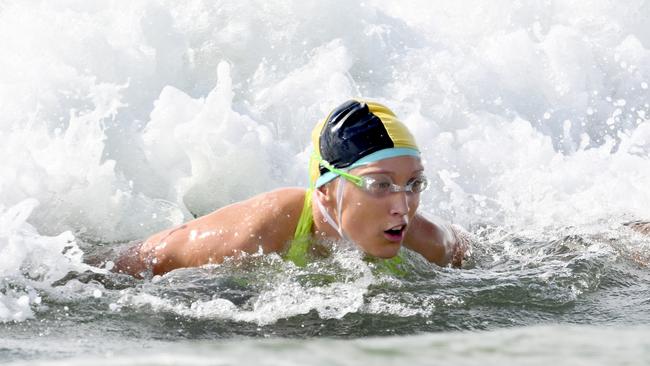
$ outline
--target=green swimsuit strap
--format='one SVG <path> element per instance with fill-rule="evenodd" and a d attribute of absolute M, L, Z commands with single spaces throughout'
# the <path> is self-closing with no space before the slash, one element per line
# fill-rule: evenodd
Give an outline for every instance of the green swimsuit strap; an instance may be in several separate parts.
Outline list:
<path fill-rule="evenodd" d="M 313 223 L 312 208 L 312 195 L 313 189 L 311 188 L 306 190 L 304 199 L 303 208 L 289 249 L 284 258 L 291 261 L 299 267 L 303 267 L 306 265 L 311 235 L 311 231 Z"/>

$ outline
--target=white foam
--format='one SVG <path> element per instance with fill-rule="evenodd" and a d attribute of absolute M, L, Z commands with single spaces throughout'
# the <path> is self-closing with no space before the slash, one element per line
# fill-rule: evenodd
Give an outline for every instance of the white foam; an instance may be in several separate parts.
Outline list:
<path fill-rule="evenodd" d="M 172 312 L 183 316 L 202 319 L 225 319 L 265 325 L 274 323 L 278 320 L 306 314 L 315 310 L 322 319 L 339 319 L 347 314 L 366 310 L 364 297 L 367 293 L 370 286 L 377 281 L 370 268 L 359 256 L 347 251 L 335 251 L 333 261 L 342 274 L 334 276 L 317 268 L 307 268 L 304 272 L 296 268 L 290 263 L 285 263 L 278 257 L 273 259 L 285 267 L 283 271 L 266 275 L 267 281 L 264 289 L 243 305 L 236 305 L 227 299 L 217 298 L 209 300 L 184 301 L 170 299 L 143 291 L 123 290 L 117 302 L 108 306 L 113 311 L 121 311 L 123 307 L 142 308 L 150 308 L 158 312 Z M 325 284 L 303 283 L 297 281 L 297 277 L 311 275 L 320 276 L 325 275 L 332 279 Z M 260 257 L 261 253 L 252 256 Z M 400 311 L 403 307 L 396 306 Z M 163 277 L 156 282 L 162 281 Z"/>
<path fill-rule="evenodd" d="M 107 241 L 137 239 L 259 192 L 287 185 L 306 185 L 309 138 L 312 127 L 333 107 L 347 98 L 361 96 L 385 102 L 411 127 L 423 151 L 427 174 L 435 181 L 423 197 L 422 212 L 466 225 L 485 223 L 522 230 L 650 218 L 650 125 L 649 121 L 650 37 L 644 4 L 616 4 L 606 1 L 527 4 L 523 6 L 507 1 L 485 4 L 465 0 L 452 3 L 373 1 L 306 3 L 299 1 L 233 3 L 132 1 L 123 5 L 75 0 L 59 2 L 0 4 L 0 150 L 0 206 L 26 212 L 22 202 L 40 202 L 27 217 L 31 229 L 6 235 L 25 243 L 25 249 L 13 249 L 11 259 L 1 259 L 0 272 L 19 273 L 10 267 L 26 259 L 37 268 L 51 264 L 46 257 L 31 255 L 45 238 L 61 243 L 79 238 Z M 4 304 L 20 311 L 19 294 L 4 295 Z M 47 282 L 61 273 L 46 270 Z"/>
<path fill-rule="evenodd" d="M 38 290 L 49 290 L 52 282 L 66 275 L 70 270 L 84 270 L 89 267 L 81 263 L 82 254 L 70 232 L 65 232 L 55 237 L 51 237 L 39 235 L 35 228 L 25 221 L 39 203 L 33 199 L 29 199 L 5 210 L 0 207 L 0 279 L 0 292 L 0 322 L 13 321 L 21 321 L 33 316 L 32 306 L 39 306 L 41 301 Z"/>
<path fill-rule="evenodd" d="M 499 223 L 524 211 L 525 222 L 537 222 L 535 211 L 568 219 L 577 182 L 564 183 L 567 168 L 586 177 L 603 164 L 615 167 L 623 153 L 609 154 L 612 145 L 602 145 L 604 133 L 619 143 L 621 133 L 632 134 L 644 120 L 648 92 L 641 87 L 648 78 L 648 33 L 639 27 L 641 19 L 618 20 L 626 13 L 603 2 L 588 10 L 578 4 L 553 9 L 542 3 L 528 10 L 505 3 L 489 6 L 414 3 L 402 6 L 385 0 L 361 4 L 301 5 L 297 2 L 269 8 L 269 14 L 251 14 L 234 4 L 218 9 L 206 4 L 155 4 L 137 1 L 123 8 L 71 1 L 66 9 L 47 4 L 33 11 L 16 4 L 3 8 L 3 30 L 20 36 L 5 39 L 7 57 L 3 58 L 3 107 L 2 126 L 21 126 L 2 129 L 5 156 L 13 156 L 3 165 L 1 202 L 10 205 L 30 196 L 42 202 L 31 219 L 44 232 L 55 234 L 71 227 L 105 240 L 133 239 L 188 218 L 190 213 L 201 214 L 258 192 L 283 185 L 305 184 L 306 149 L 312 126 L 336 103 L 353 95 L 371 96 L 387 102 L 411 125 L 426 153 L 428 173 L 436 178 L 442 170 L 459 174 L 439 187 L 428 211 L 466 224 L 478 220 Z M 618 177 L 633 173 L 614 167 L 601 177 L 612 186 L 621 186 Z M 552 164 L 557 170 L 525 187 L 515 177 L 546 173 Z M 639 218 L 647 211 L 612 202 L 622 212 Z M 600 148 L 604 153 L 600 160 L 585 159 L 579 151 Z M 494 204 L 493 210 L 476 208 L 470 196 Z M 608 215 L 609 208 L 589 207 L 588 217 Z M 576 6 L 594 18 L 577 18 L 570 10 Z M 647 176 L 635 174 L 637 187 L 647 183 Z M 36 41 L 41 53 L 34 55 L 31 41 Z M 299 17 L 281 16 L 290 9 Z M 544 200 L 557 195 L 553 206 Z"/>

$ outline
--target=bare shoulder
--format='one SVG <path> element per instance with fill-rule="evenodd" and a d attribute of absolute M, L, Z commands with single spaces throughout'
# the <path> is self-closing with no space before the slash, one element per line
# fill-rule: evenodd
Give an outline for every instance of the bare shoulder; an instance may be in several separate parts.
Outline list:
<path fill-rule="evenodd" d="M 227 232 L 236 234 L 239 240 L 230 240 L 231 243 L 238 243 L 237 248 L 243 251 L 251 252 L 257 250 L 259 246 L 266 252 L 278 251 L 282 250 L 285 243 L 292 235 L 301 212 L 305 193 L 305 189 L 299 188 L 283 188 L 259 194 L 249 199 L 219 209 L 210 214 L 196 220 L 195 226 L 201 231 L 210 230 L 214 228 L 221 228 Z"/>
<path fill-rule="evenodd" d="M 285 245 L 292 237 L 298 222 L 303 206 L 305 195 L 305 189 L 301 188 L 283 188 L 261 194 L 250 199 L 248 203 L 250 210 L 257 212 L 256 217 L 256 224 L 258 232 L 264 237 L 267 247 L 273 251 L 279 251 L 283 250 Z"/>
<path fill-rule="evenodd" d="M 450 264 L 456 267 L 460 267 L 464 256 L 469 250 L 469 241 L 461 228 L 453 225 L 435 223 L 418 214 L 414 218 L 407 233 L 405 241 L 405 246 L 421 254 L 428 260 L 442 266 Z"/>
<path fill-rule="evenodd" d="M 200 219 L 198 224 L 200 232 L 217 228 L 229 233 L 226 237 L 232 248 L 225 251 L 257 252 L 260 248 L 265 252 L 281 252 L 294 233 L 304 202 L 305 188 L 283 188 L 259 194 L 251 198 L 220 209 Z"/>
<path fill-rule="evenodd" d="M 447 248 L 449 239 L 446 230 L 434 223 L 428 220 L 419 214 L 417 214 L 409 225 L 404 244 L 407 247 L 419 253 L 431 262 L 441 265 L 445 265 L 448 261 L 448 252 Z"/>
<path fill-rule="evenodd" d="M 305 189 L 292 187 L 290 188 L 282 188 L 260 194 L 242 202 L 242 205 L 250 206 L 250 208 L 263 208 L 268 214 L 279 214 L 289 212 L 301 211 L 305 193 Z"/>

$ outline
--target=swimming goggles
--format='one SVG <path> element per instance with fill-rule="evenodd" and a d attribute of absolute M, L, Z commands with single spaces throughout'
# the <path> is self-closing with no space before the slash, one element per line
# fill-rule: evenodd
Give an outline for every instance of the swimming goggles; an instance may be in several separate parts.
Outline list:
<path fill-rule="evenodd" d="M 374 196 L 385 196 L 391 193 L 402 192 L 411 193 L 413 194 L 420 193 L 428 188 L 429 182 L 427 178 L 423 176 L 419 176 L 412 179 L 404 186 L 394 184 L 390 177 L 381 174 L 375 175 L 357 176 L 331 166 L 328 162 L 321 160 L 320 164 L 331 172 L 340 176 L 354 184 L 362 190 Z"/>

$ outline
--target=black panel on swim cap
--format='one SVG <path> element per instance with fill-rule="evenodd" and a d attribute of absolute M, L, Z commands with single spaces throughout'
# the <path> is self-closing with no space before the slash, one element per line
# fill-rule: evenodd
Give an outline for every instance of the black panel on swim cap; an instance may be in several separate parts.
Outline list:
<path fill-rule="evenodd" d="M 366 103 L 350 100 L 333 110 L 326 121 L 320 134 L 319 147 L 322 158 L 336 168 L 346 168 L 361 158 L 380 150 L 394 147 L 394 144 L 380 118 L 370 112 Z M 326 168 L 320 167 L 321 174 L 328 172 Z"/>

